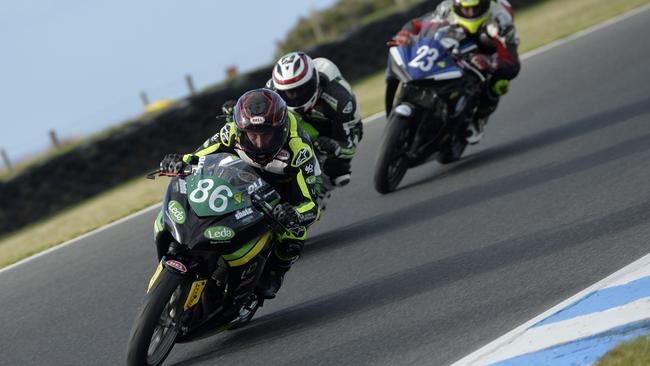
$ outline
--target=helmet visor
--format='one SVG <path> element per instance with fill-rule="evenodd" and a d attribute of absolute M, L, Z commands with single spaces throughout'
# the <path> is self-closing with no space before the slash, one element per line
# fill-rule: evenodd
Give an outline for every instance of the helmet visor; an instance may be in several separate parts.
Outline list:
<path fill-rule="evenodd" d="M 288 106 L 292 108 L 297 108 L 302 106 L 309 102 L 312 98 L 317 92 L 317 88 L 318 86 L 316 77 L 312 77 L 312 78 L 303 84 L 297 87 L 285 90 L 277 90 L 278 94 L 283 98 Z"/>
<path fill-rule="evenodd" d="M 287 128 L 273 128 L 269 129 L 248 131 L 244 131 L 241 135 L 240 143 L 244 151 L 256 159 L 264 161 L 272 159 L 277 153 L 283 145 L 286 139 L 287 133 Z"/>
<path fill-rule="evenodd" d="M 483 16 L 489 10 L 490 6 L 490 1 L 480 1 L 477 5 L 465 6 L 461 4 L 456 7 L 457 14 L 465 18 L 472 19 L 478 18 Z"/>

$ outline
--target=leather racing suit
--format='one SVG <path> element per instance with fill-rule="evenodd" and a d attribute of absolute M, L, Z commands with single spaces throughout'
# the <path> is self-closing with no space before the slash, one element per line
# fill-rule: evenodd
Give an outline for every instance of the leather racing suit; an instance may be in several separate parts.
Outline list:
<path fill-rule="evenodd" d="M 314 107 L 300 115 L 305 122 L 316 130 L 319 136 L 325 136 L 335 140 L 341 147 L 338 156 L 329 156 L 324 160 L 322 170 L 330 179 L 329 185 L 340 186 L 347 184 L 350 180 L 351 160 L 356 152 L 356 147 L 363 134 L 363 126 L 355 97 L 349 84 L 342 76 L 335 64 L 324 58 L 315 58 L 313 61 L 316 69 L 319 73 L 319 96 Z M 274 89 L 273 78 L 267 82 L 267 87 Z M 315 140 L 315 145 L 319 144 Z"/>
<path fill-rule="evenodd" d="M 288 111 L 289 123 L 289 135 L 286 142 L 274 158 L 270 162 L 263 166 L 253 161 L 239 146 L 239 136 L 235 128 L 234 122 L 226 122 L 219 132 L 209 139 L 193 153 L 184 155 L 182 160 L 186 163 L 195 163 L 199 157 L 220 152 L 229 152 L 237 155 L 248 164 L 257 170 L 261 177 L 279 193 L 283 201 L 290 203 L 298 213 L 298 225 L 289 232 L 276 233 L 277 242 L 265 268 L 265 272 L 268 270 L 280 272 L 284 274 L 297 259 L 303 249 L 308 227 L 320 217 L 320 210 L 315 200 L 319 187 L 321 170 L 317 159 L 314 154 L 310 139 L 302 130 L 299 124 L 299 117 Z"/>

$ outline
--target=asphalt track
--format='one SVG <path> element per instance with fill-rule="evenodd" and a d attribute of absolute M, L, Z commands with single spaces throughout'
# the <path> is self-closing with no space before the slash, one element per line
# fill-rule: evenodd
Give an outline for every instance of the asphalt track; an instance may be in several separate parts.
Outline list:
<path fill-rule="evenodd" d="M 166 365 L 246 364 L 251 365 L 389 365 L 416 364 L 439 365 L 451 363 L 564 299 L 649 252 L 650 229 L 650 53 L 650 10 L 524 61 L 522 73 L 489 124 L 485 139 L 458 163 L 445 167 L 432 163 L 409 172 L 398 192 L 382 197 L 372 189 L 372 173 L 383 122 L 369 124 L 354 165 L 352 185 L 336 193 L 299 262 L 289 274 L 278 299 L 267 303 L 248 327 L 175 348 Z M 156 261 L 151 241 L 153 210 L 0 274 L 0 365 L 124 365 L 127 337 Z"/>

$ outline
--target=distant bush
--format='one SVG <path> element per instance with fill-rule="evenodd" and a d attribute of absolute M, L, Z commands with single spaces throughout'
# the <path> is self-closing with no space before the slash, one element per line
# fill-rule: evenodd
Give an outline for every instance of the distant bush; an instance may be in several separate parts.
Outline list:
<path fill-rule="evenodd" d="M 368 22 L 414 4 L 421 2 L 423 0 L 340 0 L 330 8 L 313 12 L 307 17 L 301 17 L 288 33 L 285 40 L 278 43 L 276 58 L 291 51 L 309 48 L 318 44 L 331 41 Z"/>

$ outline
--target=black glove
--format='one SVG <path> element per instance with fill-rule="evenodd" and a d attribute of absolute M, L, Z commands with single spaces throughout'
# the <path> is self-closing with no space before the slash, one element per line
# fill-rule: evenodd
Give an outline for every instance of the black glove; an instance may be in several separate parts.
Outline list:
<path fill-rule="evenodd" d="M 320 136 L 317 140 L 313 142 L 315 148 L 322 154 L 335 157 L 339 156 L 341 149 L 341 145 L 337 141 L 326 136 Z"/>
<path fill-rule="evenodd" d="M 161 162 L 160 167 L 162 173 L 171 174 L 176 174 L 181 173 L 186 164 L 183 162 L 183 155 L 179 154 L 167 154 Z"/>
<path fill-rule="evenodd" d="M 286 203 L 279 204 L 274 207 L 272 213 L 275 219 L 286 228 L 296 227 L 299 219 L 298 214 L 294 208 L 291 204 L 284 202 Z"/>
<path fill-rule="evenodd" d="M 230 100 L 225 101 L 222 106 L 222 112 L 228 117 L 229 121 L 234 112 L 234 108 L 236 104 L 235 100 L 230 99 Z"/>

